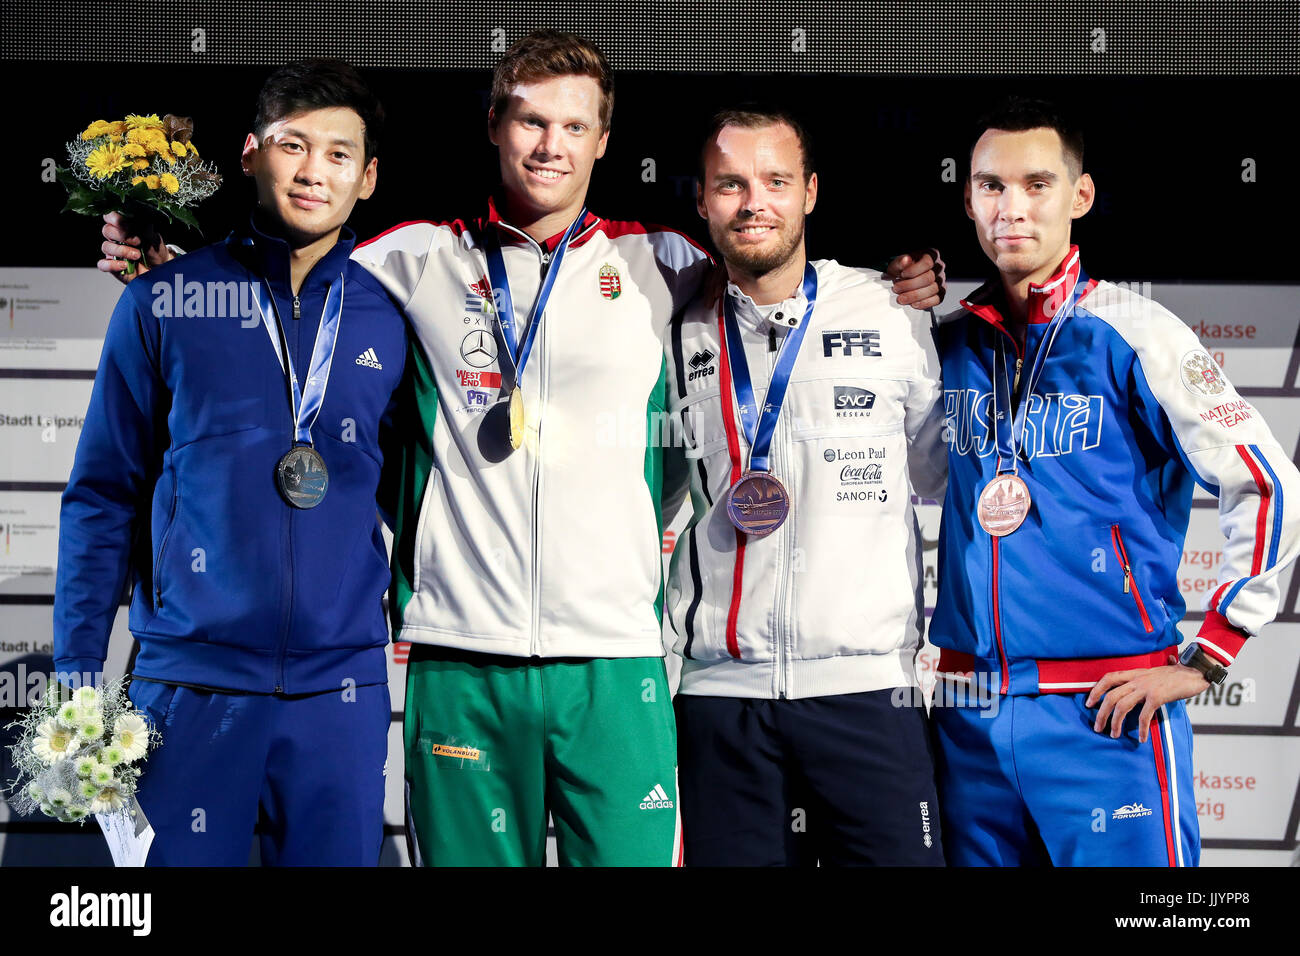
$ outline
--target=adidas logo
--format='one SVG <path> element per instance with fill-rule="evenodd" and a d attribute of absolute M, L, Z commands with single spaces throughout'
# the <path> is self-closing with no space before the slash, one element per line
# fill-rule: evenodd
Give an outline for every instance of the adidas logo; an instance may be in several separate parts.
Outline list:
<path fill-rule="evenodd" d="M 382 370 L 383 366 L 379 361 L 373 348 L 369 348 L 356 358 L 356 364 L 363 366 Z"/>
<path fill-rule="evenodd" d="M 656 785 L 652 790 L 639 805 L 642 810 L 665 808 L 673 808 L 674 804 L 663 789 L 661 785 Z"/>
<path fill-rule="evenodd" d="M 701 352 L 697 352 L 687 361 L 692 370 L 688 376 L 688 381 L 693 381 L 713 373 L 717 370 L 711 364 L 716 356 L 711 350 L 707 349 Z"/>

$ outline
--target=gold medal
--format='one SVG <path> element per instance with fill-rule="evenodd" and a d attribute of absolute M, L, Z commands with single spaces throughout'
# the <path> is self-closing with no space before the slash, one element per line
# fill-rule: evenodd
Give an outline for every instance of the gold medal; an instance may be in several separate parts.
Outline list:
<path fill-rule="evenodd" d="M 511 393 L 509 404 L 509 436 L 511 447 L 516 450 L 520 448 L 523 442 L 525 423 L 524 406 L 520 390 L 517 386 Z"/>

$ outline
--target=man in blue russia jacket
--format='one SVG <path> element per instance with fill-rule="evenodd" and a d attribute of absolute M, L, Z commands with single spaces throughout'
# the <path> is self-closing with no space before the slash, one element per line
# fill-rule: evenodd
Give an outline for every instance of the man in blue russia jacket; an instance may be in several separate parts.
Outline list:
<path fill-rule="evenodd" d="M 261 811 L 263 861 L 273 864 L 374 865 L 380 854 L 389 708 L 385 652 L 387 630 L 382 601 L 390 577 L 375 504 L 383 459 L 381 444 L 406 356 L 404 319 L 378 283 L 349 259 L 356 237 L 344 224 L 355 204 L 375 190 L 381 106 L 352 68 L 331 60 L 286 65 L 266 82 L 241 159 L 256 184 L 258 204 L 247 225 L 224 240 L 161 266 L 126 287 L 110 322 L 86 420 L 62 506 L 55 612 L 55 669 L 99 678 L 118 601 L 128 580 L 135 582 L 128 625 L 138 642 L 130 698 L 162 731 L 164 743 L 146 762 L 137 798 L 155 834 L 149 864 L 243 865 Z"/>
<path fill-rule="evenodd" d="M 1189 328 L 1157 303 L 1085 273 L 1069 228 L 1093 205 L 1094 183 L 1082 170 L 1083 136 L 1047 104 L 1015 100 L 980 123 L 966 188 L 966 210 L 998 274 L 937 329 L 949 442 L 949 475 L 940 540 L 940 587 L 929 637 L 941 650 L 935 703 L 940 801 L 946 856 L 954 865 L 1196 865 L 1200 835 L 1192 783 L 1191 730 L 1183 701 L 1222 679 L 1245 642 L 1275 616 L 1279 603 L 1278 574 L 1300 551 L 1299 499 L 1300 475 L 1255 408 L 1241 397 Z M 1226 542 L 1218 586 L 1204 596 L 1205 623 L 1180 656 L 1177 624 L 1185 611 L 1176 576 L 1195 484 L 1216 497 Z"/>

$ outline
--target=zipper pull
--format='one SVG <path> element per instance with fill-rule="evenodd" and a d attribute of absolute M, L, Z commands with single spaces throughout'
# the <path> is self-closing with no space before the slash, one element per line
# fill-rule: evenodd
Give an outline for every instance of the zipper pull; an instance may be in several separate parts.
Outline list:
<path fill-rule="evenodd" d="M 294 320 L 298 320 L 301 318 L 300 303 L 299 296 L 295 294 L 293 301 L 293 305 L 292 316 Z M 1018 363 L 1017 370 L 1020 368 Z"/>
<path fill-rule="evenodd" d="M 1124 587 L 1123 589 L 1126 594 L 1130 593 L 1131 587 L 1131 573 L 1128 567 L 1124 567 L 1125 574 L 1124 581 Z"/>
<path fill-rule="evenodd" d="M 769 329 L 769 333 L 768 348 L 769 352 L 777 352 L 777 344 L 775 328 L 774 327 Z"/>
<path fill-rule="evenodd" d="M 161 591 L 161 587 L 155 587 L 155 607 L 158 608 L 162 607 Z"/>
<path fill-rule="evenodd" d="M 1018 391 L 1018 387 L 1023 361 L 1023 359 L 1018 357 L 1016 363 L 1015 372 L 1012 391 L 1013 395 Z"/>

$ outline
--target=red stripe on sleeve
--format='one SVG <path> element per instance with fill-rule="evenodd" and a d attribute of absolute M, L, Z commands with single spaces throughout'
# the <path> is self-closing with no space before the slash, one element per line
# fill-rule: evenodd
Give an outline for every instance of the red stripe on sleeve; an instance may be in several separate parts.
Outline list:
<path fill-rule="evenodd" d="M 1237 445 L 1236 450 L 1246 464 L 1256 483 L 1261 499 L 1257 517 L 1255 543 L 1251 574 L 1256 576 L 1262 570 L 1267 530 L 1266 520 L 1271 503 L 1271 489 L 1245 446 Z"/>
<path fill-rule="evenodd" d="M 1227 618 L 1210 608 L 1197 635 L 1202 640 L 1201 645 L 1204 651 L 1225 666 L 1231 665 L 1249 637 L 1248 633 L 1232 625 Z M 1208 645 L 1205 641 L 1212 642 L 1213 646 Z M 1220 648 L 1225 653 L 1217 653 Z"/>

